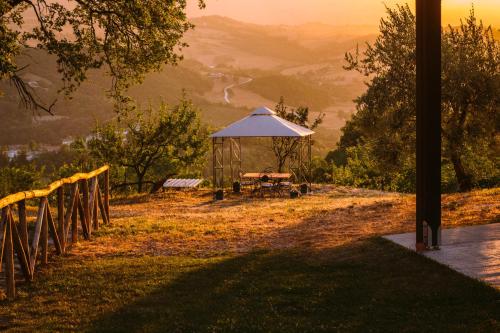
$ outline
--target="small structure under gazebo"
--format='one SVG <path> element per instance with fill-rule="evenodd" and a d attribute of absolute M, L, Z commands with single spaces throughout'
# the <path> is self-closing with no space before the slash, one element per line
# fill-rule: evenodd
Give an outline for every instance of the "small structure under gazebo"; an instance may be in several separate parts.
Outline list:
<path fill-rule="evenodd" d="M 230 184 L 241 181 L 242 167 L 241 138 L 270 138 L 273 140 L 277 140 L 281 138 L 289 138 L 292 150 L 288 159 L 288 167 L 296 183 L 305 184 L 310 188 L 311 182 L 311 148 L 312 142 L 311 137 L 314 132 L 307 128 L 298 125 L 277 116 L 275 112 L 266 107 L 262 107 L 257 109 L 248 116 L 211 135 L 213 143 L 213 184 L 215 191 L 223 190 L 225 186 L 225 174 L 229 173 L 229 178 Z M 224 153 L 227 148 L 229 149 L 229 171 L 225 164 Z"/>

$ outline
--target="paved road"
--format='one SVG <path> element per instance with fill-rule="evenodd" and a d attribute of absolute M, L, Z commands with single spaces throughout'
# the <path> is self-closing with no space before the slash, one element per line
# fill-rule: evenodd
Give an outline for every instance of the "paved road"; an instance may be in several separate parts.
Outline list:
<path fill-rule="evenodd" d="M 244 82 L 237 84 L 232 84 L 224 88 L 224 99 L 227 104 L 230 104 L 231 102 L 229 96 L 229 90 L 233 88 L 241 86 L 249 83 L 254 80 L 252 79 L 254 78 L 247 78 Z"/>

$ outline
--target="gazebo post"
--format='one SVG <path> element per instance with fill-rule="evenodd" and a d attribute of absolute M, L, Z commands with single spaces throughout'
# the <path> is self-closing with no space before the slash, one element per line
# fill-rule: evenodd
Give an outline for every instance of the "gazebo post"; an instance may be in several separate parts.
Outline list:
<path fill-rule="evenodd" d="M 229 147 L 229 154 L 230 172 L 230 179 L 231 187 L 234 182 L 234 178 L 233 159 L 233 138 L 229 138 L 230 142 Z"/>
<path fill-rule="evenodd" d="M 220 153 L 221 158 L 221 162 L 220 177 L 220 189 L 224 190 L 224 143 L 225 139 L 223 137 L 221 140 L 221 155 Z"/>
<path fill-rule="evenodd" d="M 312 137 L 310 134 L 307 138 L 308 142 L 307 144 L 308 154 L 308 177 L 309 189 L 312 190 Z"/>
<path fill-rule="evenodd" d="M 215 193 L 216 187 L 216 155 L 215 151 L 216 141 L 216 137 L 212 138 L 212 171 L 213 187 Z"/>
<path fill-rule="evenodd" d="M 241 138 L 237 137 L 239 138 L 235 138 L 236 147 L 237 147 L 236 155 L 238 164 L 237 173 L 237 178 L 239 182 L 241 182 L 242 164 L 242 159 L 241 142 Z"/>
<path fill-rule="evenodd" d="M 310 135 L 301 137 L 297 137 L 295 143 L 295 151 L 294 155 L 290 156 L 289 167 L 290 170 L 294 171 L 297 178 L 296 181 L 302 184 L 306 184 L 309 191 L 312 187 L 312 136 Z"/>
<path fill-rule="evenodd" d="M 241 181 L 240 177 L 241 171 L 241 141 L 239 137 L 230 138 L 230 174 L 231 184 L 234 184 L 235 180 Z"/>
<path fill-rule="evenodd" d="M 299 137 L 298 140 L 297 148 L 298 150 L 298 176 L 300 185 L 303 183 L 305 178 L 304 173 L 304 166 L 303 141 L 304 141 L 303 137 Z"/>
<path fill-rule="evenodd" d="M 213 137 L 212 141 L 213 147 L 213 183 L 214 191 L 216 191 L 224 188 L 224 138 Z"/>

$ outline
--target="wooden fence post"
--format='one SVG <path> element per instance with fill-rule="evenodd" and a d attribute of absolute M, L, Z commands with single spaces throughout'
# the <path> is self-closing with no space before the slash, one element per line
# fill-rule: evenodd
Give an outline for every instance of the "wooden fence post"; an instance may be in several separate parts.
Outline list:
<path fill-rule="evenodd" d="M 104 206 L 106 214 L 107 219 L 107 223 L 110 223 L 109 204 L 109 169 L 104 172 Z"/>
<path fill-rule="evenodd" d="M 16 294 L 15 282 L 14 267 L 14 253 L 13 249 L 12 224 L 9 214 L 10 207 L 8 207 L 6 212 L 7 214 L 6 222 L 5 245 L 4 255 L 5 261 L 5 273 L 7 286 L 7 297 L 10 299 L 14 299 Z"/>
<path fill-rule="evenodd" d="M 61 249 L 62 253 L 65 253 L 66 245 L 65 225 L 64 208 L 64 189 L 63 185 L 57 189 L 58 221 L 58 232 Z"/>
<path fill-rule="evenodd" d="M 11 230 L 13 242 L 13 246 L 16 254 L 17 254 L 17 258 L 26 281 L 32 281 L 32 276 L 27 255 L 28 251 L 23 246 L 22 241 L 13 217 L 12 210 L 10 210 L 9 214 L 9 218 L 11 225 Z"/>
<path fill-rule="evenodd" d="M 71 242 L 76 243 L 78 239 L 77 238 L 77 202 L 79 195 L 79 190 L 78 183 L 73 183 L 71 191 L 71 195 L 68 207 L 66 211 L 65 222 L 65 234 L 67 237 L 69 229 L 71 225 Z M 69 223 L 71 218 L 71 224 Z"/>
<path fill-rule="evenodd" d="M 34 234 L 30 251 L 30 264 L 31 274 L 33 275 L 34 273 L 38 252 L 41 231 L 42 229 L 43 221 L 45 214 L 46 202 L 46 198 L 41 198 L 39 205 L 35 227 Z"/>
<path fill-rule="evenodd" d="M 52 234 L 52 238 L 54 245 L 56 249 L 56 254 L 58 255 L 62 254 L 62 249 L 60 244 L 60 240 L 58 235 L 58 231 L 53 219 L 49 204 L 46 208 L 47 217 L 47 221 L 46 221 L 51 234 Z"/>
<path fill-rule="evenodd" d="M 21 200 L 23 201 L 18 202 L 19 227 L 20 238 L 28 260 L 29 262 L 29 246 L 28 233 L 27 222 L 26 207 L 25 200 Z"/>
<path fill-rule="evenodd" d="M 92 228 L 96 230 L 98 230 L 99 226 L 98 223 L 97 208 L 97 204 L 98 184 L 98 180 L 97 176 L 91 179 L 90 184 L 91 184 L 90 189 L 90 198 L 89 203 L 91 218 L 90 224 L 92 224 Z"/>
<path fill-rule="evenodd" d="M 6 278 L 7 278 L 7 265 L 5 261 L 6 258 L 5 253 L 6 246 L 5 246 L 7 235 L 7 231 L 8 207 L 5 207 L 1 209 L 0 221 L 0 273 L 6 272 L 4 274 Z M 8 283 L 7 279 L 6 280 L 6 284 Z M 4 266 L 5 264 L 5 268 L 4 270 Z M 7 284 L 6 287 L 7 289 Z"/>
<path fill-rule="evenodd" d="M 41 263 L 44 265 L 48 263 L 48 212 L 47 214 L 48 206 L 48 201 L 46 197 L 44 197 L 45 201 L 45 207 L 43 215 L 42 225 L 41 232 L 41 245 L 42 249 L 41 254 Z"/>
<path fill-rule="evenodd" d="M 77 191 L 75 193 L 74 206 L 72 211 L 71 220 L 71 242 L 73 243 L 77 243 L 78 241 L 78 208 L 80 197 L 79 191 L 77 187 Z"/>
<path fill-rule="evenodd" d="M 88 182 L 86 179 L 82 180 L 82 188 L 83 196 L 82 201 L 80 201 L 83 207 L 83 220 L 87 230 L 87 236 L 90 237 L 91 233 L 90 209 L 89 204 L 89 189 Z"/>
<path fill-rule="evenodd" d="M 101 214 L 103 221 L 104 224 L 109 224 L 109 219 L 106 212 L 101 195 L 101 192 L 99 188 L 98 187 L 97 197 L 98 201 L 99 209 L 101 212 Z"/>
<path fill-rule="evenodd" d="M 6 208 L 2 208 L 1 212 L 0 221 L 1 245 L 0 243 L 0 272 L 4 271 L 3 270 L 3 265 L 4 255 L 6 236 L 6 227 L 8 215 L 7 214 L 8 207 L 4 207 Z"/>
<path fill-rule="evenodd" d="M 84 238 L 88 240 L 90 237 L 88 229 L 88 226 L 85 220 L 85 211 L 84 207 L 80 198 L 78 198 L 78 214 L 80 218 L 82 229 L 82 233 Z"/>
<path fill-rule="evenodd" d="M 98 193 L 96 190 L 95 195 L 96 196 L 93 202 L 93 219 L 94 229 L 97 230 L 99 229 L 98 211 L 98 201 L 97 197 Z"/>

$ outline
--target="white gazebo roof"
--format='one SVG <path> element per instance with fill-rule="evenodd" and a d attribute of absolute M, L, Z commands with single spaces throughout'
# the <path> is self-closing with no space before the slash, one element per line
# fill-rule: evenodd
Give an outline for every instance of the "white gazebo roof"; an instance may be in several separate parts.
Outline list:
<path fill-rule="evenodd" d="M 222 130 L 211 135 L 212 138 L 247 137 L 305 137 L 314 134 L 313 130 L 295 124 L 277 116 L 275 112 L 266 107 L 262 107 L 257 109 L 248 116 L 236 122 L 231 124 Z"/>

